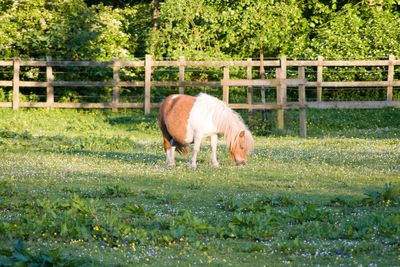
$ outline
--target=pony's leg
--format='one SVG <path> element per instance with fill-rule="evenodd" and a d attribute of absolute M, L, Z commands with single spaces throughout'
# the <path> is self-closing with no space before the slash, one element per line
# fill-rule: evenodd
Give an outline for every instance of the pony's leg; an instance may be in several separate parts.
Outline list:
<path fill-rule="evenodd" d="M 200 149 L 201 141 L 202 141 L 202 137 L 198 135 L 197 134 L 194 138 L 194 142 L 193 153 L 190 163 L 190 165 L 192 168 L 196 168 L 197 166 L 197 155 Z"/>
<path fill-rule="evenodd" d="M 167 151 L 166 160 L 168 166 L 175 166 L 175 151 L 176 147 L 175 146 L 171 146 Z"/>
<path fill-rule="evenodd" d="M 174 166 L 175 164 L 175 153 L 174 153 L 176 148 L 173 144 L 173 139 L 168 136 L 169 135 L 164 135 L 164 131 L 163 133 L 164 149 L 166 153 L 166 162 L 168 166 Z"/>
<path fill-rule="evenodd" d="M 215 133 L 215 135 L 211 135 L 211 162 L 214 167 L 219 167 L 219 162 L 217 160 L 217 147 L 218 137 Z"/>

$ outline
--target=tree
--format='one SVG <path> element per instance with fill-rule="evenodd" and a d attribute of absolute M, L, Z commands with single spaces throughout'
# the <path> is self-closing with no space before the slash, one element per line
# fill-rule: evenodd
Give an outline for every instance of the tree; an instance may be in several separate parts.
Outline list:
<path fill-rule="evenodd" d="M 293 56 L 298 56 L 308 58 L 315 58 L 319 55 L 333 59 L 375 58 L 387 58 L 388 54 L 400 55 L 400 17 L 398 12 L 393 12 L 390 7 L 383 9 L 381 7 L 366 5 L 346 5 L 339 14 L 323 25 L 315 31 L 315 36 L 311 38 L 306 48 L 301 51 L 297 50 L 298 53 L 293 53 Z"/>
<path fill-rule="evenodd" d="M 121 11 L 110 7 L 100 6 L 89 7 L 81 0 L 59 1 L 32 0 L 28 1 L 16 1 L 3 7 L 0 19 L 0 35 L 4 37 L 0 41 L 0 57 L 7 58 L 18 56 L 23 57 L 43 58 L 47 55 L 60 58 L 79 59 L 109 59 L 115 56 L 130 56 L 136 47 L 129 43 L 129 35 L 124 32 L 123 26 L 124 18 Z"/>
<path fill-rule="evenodd" d="M 159 56 L 174 57 L 181 54 L 194 57 L 237 57 L 241 58 L 258 56 L 260 49 L 264 50 L 267 56 L 276 56 L 290 48 L 292 42 L 303 42 L 303 33 L 306 27 L 306 23 L 301 16 L 301 11 L 297 6 L 295 1 L 289 1 L 283 2 L 279 1 L 245 0 L 235 0 L 231 1 L 221 0 L 171 0 L 164 3 L 160 9 L 160 26 L 150 50 L 153 53 Z"/>

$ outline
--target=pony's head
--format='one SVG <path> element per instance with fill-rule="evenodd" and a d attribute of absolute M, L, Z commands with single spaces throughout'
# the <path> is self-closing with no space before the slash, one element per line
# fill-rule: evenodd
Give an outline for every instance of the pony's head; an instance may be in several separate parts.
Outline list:
<path fill-rule="evenodd" d="M 236 164 L 237 165 L 245 165 L 247 161 L 247 154 L 252 150 L 254 141 L 250 132 L 246 130 L 243 130 L 239 132 L 239 133 L 236 137 L 230 148 L 230 153 L 232 157 Z"/>

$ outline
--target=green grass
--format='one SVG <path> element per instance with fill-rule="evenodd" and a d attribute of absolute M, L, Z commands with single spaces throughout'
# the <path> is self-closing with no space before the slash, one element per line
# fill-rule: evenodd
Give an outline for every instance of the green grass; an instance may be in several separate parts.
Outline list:
<path fill-rule="evenodd" d="M 33 109 L 15 111 L 0 108 L 0 266 L 39 264 L 73 266 L 148 265 L 155 266 L 220 265 L 224 266 L 327 265 L 375 265 L 392 266 L 398 264 L 400 252 L 400 110 L 394 109 L 360 111 L 308 110 L 308 139 L 297 138 L 297 112 L 288 112 L 286 123 L 289 129 L 283 134 L 275 130 L 274 114 L 269 114 L 267 123 L 261 122 L 257 113 L 252 122 L 252 130 L 256 135 L 256 147 L 245 167 L 234 167 L 221 139 L 218 152 L 221 168 L 210 168 L 208 142 L 204 144 L 200 153 L 198 168 L 193 170 L 187 166 L 188 158 L 178 155 L 176 168 L 167 168 L 155 114 L 146 117 L 139 111 L 123 111 L 119 112 Z"/>

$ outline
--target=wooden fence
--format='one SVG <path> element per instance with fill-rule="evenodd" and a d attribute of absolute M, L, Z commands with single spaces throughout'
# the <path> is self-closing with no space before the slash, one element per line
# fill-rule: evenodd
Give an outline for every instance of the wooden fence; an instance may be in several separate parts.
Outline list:
<path fill-rule="evenodd" d="M 151 103 L 152 88 L 171 87 L 176 87 L 178 93 L 184 93 L 185 87 L 201 87 L 222 88 L 222 100 L 234 109 L 242 109 L 255 110 L 260 109 L 277 110 L 278 128 L 284 129 L 284 110 L 289 109 L 300 109 L 300 136 L 306 136 L 306 108 L 328 109 L 332 108 L 349 109 L 366 109 L 390 107 L 400 108 L 400 100 L 394 101 L 393 97 L 394 87 L 400 87 L 400 80 L 395 80 L 395 66 L 400 65 L 400 60 L 396 60 L 392 55 L 386 60 L 364 60 L 340 61 L 324 60 L 321 56 L 316 60 L 288 60 L 283 56 L 277 60 L 210 61 L 187 61 L 183 56 L 177 61 L 156 61 L 148 54 L 144 60 L 134 61 L 127 61 L 115 59 L 111 62 L 73 61 L 61 61 L 49 59 L 41 61 L 23 60 L 18 58 L 6 61 L 0 61 L 0 67 L 7 67 L 12 68 L 12 80 L 6 80 L 0 81 L 0 87 L 12 87 L 13 96 L 11 102 L 0 102 L 0 107 L 7 107 L 15 109 L 22 107 L 61 108 L 110 108 L 114 110 L 121 108 L 143 108 L 146 115 L 151 109 L 159 107 L 160 103 Z M 112 87 L 112 101 L 108 103 L 66 103 L 54 101 L 54 92 L 59 87 Z M 387 69 L 387 80 L 381 81 L 323 81 L 323 67 L 383 67 Z M 332 87 L 349 88 L 358 88 L 373 87 L 386 88 L 386 99 L 382 101 L 323 101 L 322 95 L 323 89 Z M 112 81 L 60 81 L 53 73 L 54 67 L 99 67 L 112 69 Z M 223 78 L 218 81 L 185 81 L 185 71 L 188 67 L 203 68 L 223 68 Z M 20 91 L 21 87 L 46 87 L 46 102 L 20 102 Z M 143 88 L 144 102 L 130 103 L 120 101 L 120 89 L 124 87 L 136 87 Z M 46 81 L 21 81 L 21 67 L 37 67 L 46 69 Z M 161 67 L 176 68 L 178 80 L 170 81 L 155 81 L 153 75 L 155 69 Z M 144 72 L 144 81 L 127 81 L 121 80 L 121 68 L 142 68 Z M 229 103 L 229 97 L 230 87 L 244 87 L 247 91 L 247 103 Z M 230 69 L 236 67 L 246 68 L 247 74 L 246 79 L 231 79 L 230 74 Z M 298 100 L 294 102 L 287 102 L 287 87 L 298 87 Z M 267 102 L 265 96 L 265 87 L 276 87 L 276 101 Z M 308 67 L 316 68 L 316 81 L 306 81 L 305 71 Z M 306 87 L 316 88 L 316 101 L 307 101 L 306 93 Z M 253 101 L 254 88 L 261 88 L 261 101 L 257 102 Z M 266 67 L 275 69 L 274 79 L 266 79 L 265 72 Z M 288 78 L 288 68 L 297 68 L 297 78 Z M 253 70 L 259 70 L 258 80 L 253 78 Z"/>

